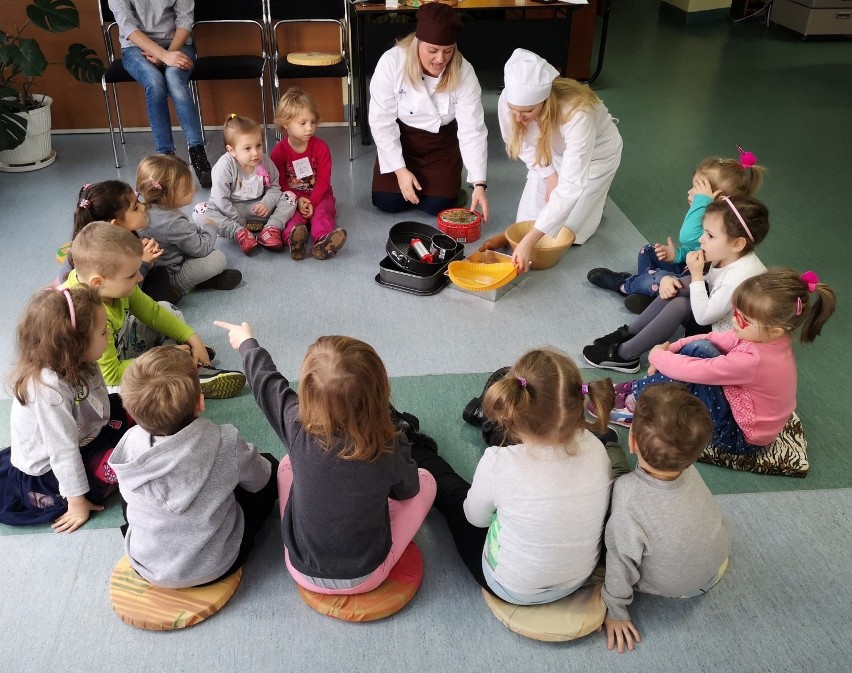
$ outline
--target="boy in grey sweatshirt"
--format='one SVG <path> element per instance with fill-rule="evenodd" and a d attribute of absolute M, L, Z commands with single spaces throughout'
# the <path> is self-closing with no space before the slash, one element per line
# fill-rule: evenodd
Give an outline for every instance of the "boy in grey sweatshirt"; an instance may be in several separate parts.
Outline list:
<path fill-rule="evenodd" d="M 731 546 L 729 530 L 716 501 L 693 465 L 709 442 L 712 434 L 712 422 L 707 408 L 680 383 L 662 383 L 649 386 L 638 400 L 629 437 L 629 450 L 637 456 L 637 470 L 617 479 L 613 488 L 611 515 L 605 530 L 606 576 L 602 596 L 607 608 L 606 626 L 608 649 L 633 650 L 640 637 L 626 607 L 632 602 L 634 590 L 670 597 L 689 598 L 705 593 L 720 580 L 727 567 Z"/>
<path fill-rule="evenodd" d="M 166 588 L 184 588 L 214 582 L 233 573 L 244 564 L 254 539 L 277 500 L 277 460 L 269 454 L 260 454 L 253 445 L 246 443 L 231 424 L 220 426 L 198 416 L 205 408 L 194 362 L 188 352 L 172 345 L 154 348 L 135 359 L 122 380 L 122 396 L 125 407 L 138 424 L 121 439 L 109 462 L 119 479 L 122 496 L 126 502 L 125 550 L 134 569 L 148 582 Z"/>

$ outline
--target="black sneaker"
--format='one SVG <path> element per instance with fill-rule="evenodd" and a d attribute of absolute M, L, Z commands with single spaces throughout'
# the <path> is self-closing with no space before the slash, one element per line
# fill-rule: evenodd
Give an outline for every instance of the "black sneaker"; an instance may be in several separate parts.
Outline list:
<path fill-rule="evenodd" d="M 598 345 L 606 345 L 614 343 L 620 344 L 632 338 L 632 336 L 629 332 L 627 324 L 621 326 L 614 331 L 602 337 L 593 340 L 593 344 Z"/>
<path fill-rule="evenodd" d="M 246 381 L 246 377 L 242 372 L 225 370 L 212 367 L 200 366 L 198 372 L 202 392 L 206 398 L 213 399 L 227 399 L 236 396 L 245 385 Z"/>
<path fill-rule="evenodd" d="M 594 285 L 604 289 L 613 291 L 623 296 L 626 294 L 620 288 L 626 279 L 630 277 L 630 274 L 623 272 L 615 272 L 605 268 L 595 268 L 587 273 L 587 280 Z"/>
<path fill-rule="evenodd" d="M 209 189 L 212 184 L 212 169 L 206 154 L 204 145 L 200 145 L 202 144 L 189 147 L 190 162 L 202 188 Z"/>
<path fill-rule="evenodd" d="M 624 306 L 631 312 L 637 315 L 643 313 L 654 300 L 654 298 L 646 295 L 638 294 L 629 294 L 624 300 Z"/>
<path fill-rule="evenodd" d="M 399 412 L 392 404 L 390 410 L 391 418 L 395 428 L 402 431 L 407 435 L 410 433 L 418 433 L 420 426 L 419 419 L 411 413 L 405 412 Z"/>
<path fill-rule="evenodd" d="M 608 344 L 594 344 L 587 346 L 583 349 L 583 356 L 586 362 L 597 368 L 607 369 L 627 373 L 635 373 L 639 371 L 640 367 L 640 361 L 638 357 L 631 360 L 625 360 L 618 355 L 619 343 L 610 343 Z"/>
<path fill-rule="evenodd" d="M 487 380 L 479 397 L 471 399 L 463 410 L 462 414 L 463 420 L 470 424 L 477 426 L 482 427 L 486 420 L 482 408 L 482 403 L 484 396 L 487 391 L 495 382 L 504 378 L 510 367 L 502 367 L 491 374 Z"/>
<path fill-rule="evenodd" d="M 240 271 L 235 269 L 225 269 L 223 272 L 197 285 L 196 289 L 232 290 L 238 286 L 242 279 L 242 275 Z"/>

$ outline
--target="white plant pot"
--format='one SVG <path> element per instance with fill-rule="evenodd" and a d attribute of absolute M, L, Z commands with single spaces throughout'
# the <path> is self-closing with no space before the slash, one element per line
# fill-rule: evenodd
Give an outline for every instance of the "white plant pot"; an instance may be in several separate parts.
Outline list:
<path fill-rule="evenodd" d="M 40 97 L 43 106 L 25 113 L 19 113 L 28 117 L 27 135 L 23 143 L 19 146 L 11 150 L 0 151 L 0 171 L 7 172 L 20 172 L 36 170 L 48 166 L 55 161 L 56 155 L 51 146 L 51 106 L 53 101 L 51 97 L 44 95 Z"/>

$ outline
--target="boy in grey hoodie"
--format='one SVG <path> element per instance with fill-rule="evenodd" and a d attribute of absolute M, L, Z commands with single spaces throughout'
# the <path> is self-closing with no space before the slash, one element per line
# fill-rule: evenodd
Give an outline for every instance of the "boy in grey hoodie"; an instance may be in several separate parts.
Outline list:
<path fill-rule="evenodd" d="M 148 582 L 166 588 L 185 588 L 214 582 L 233 573 L 244 564 L 254 539 L 277 500 L 276 478 L 278 462 L 271 454 L 260 454 L 253 445 L 245 443 L 233 425 L 219 426 L 199 416 L 205 408 L 194 361 L 187 351 L 175 346 L 156 347 L 137 357 L 122 379 L 122 403 L 139 425 L 130 429 L 114 450 L 109 462 L 118 477 L 122 497 L 126 502 L 125 550 L 134 569 Z"/>
<path fill-rule="evenodd" d="M 629 451 L 636 455 L 638 463 L 635 471 L 618 478 L 613 486 L 611 514 L 605 530 L 606 573 L 602 596 L 607 608 L 605 623 L 609 650 L 633 649 L 640 636 L 627 611 L 635 590 L 668 597 L 689 598 L 705 593 L 720 580 L 727 567 L 731 546 L 729 529 L 717 503 L 693 464 L 710 441 L 713 426 L 706 406 L 681 383 L 660 383 L 649 386 L 638 399 L 629 437 Z"/>

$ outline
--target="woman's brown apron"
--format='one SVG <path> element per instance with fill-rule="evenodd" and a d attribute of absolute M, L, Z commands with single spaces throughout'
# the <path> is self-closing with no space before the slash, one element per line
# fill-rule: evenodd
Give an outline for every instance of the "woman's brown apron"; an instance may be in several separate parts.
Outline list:
<path fill-rule="evenodd" d="M 397 120 L 400 130 L 400 139 L 403 157 L 406 167 L 414 174 L 421 186 L 420 195 L 448 198 L 455 198 L 460 188 L 463 164 L 458 141 L 458 125 L 456 120 L 440 127 L 438 132 L 434 133 L 409 126 Z M 380 174 L 378 157 L 374 165 L 372 191 L 378 192 L 401 193 L 395 173 Z"/>

